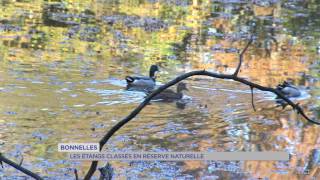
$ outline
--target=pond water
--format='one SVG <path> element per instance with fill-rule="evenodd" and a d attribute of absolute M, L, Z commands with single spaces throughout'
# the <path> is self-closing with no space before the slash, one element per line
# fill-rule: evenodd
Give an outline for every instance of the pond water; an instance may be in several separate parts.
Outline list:
<path fill-rule="evenodd" d="M 241 71 L 239 75 L 264 86 L 274 87 L 288 78 L 304 91 L 303 96 L 297 100 L 309 116 L 316 120 L 320 120 L 320 49 L 320 6 L 318 1 L 279 1 L 275 0 L 261 1 L 205 1 L 135 0 L 125 1 L 97 0 L 93 1 L 85 0 L 80 2 L 69 0 L 36 1 L 23 0 L 15 1 L 1 0 L 0 8 L 0 153 L 17 162 L 23 161 L 22 165 L 48 179 L 74 179 L 73 169 L 77 168 L 80 178 L 87 172 L 90 162 L 68 161 L 66 154 L 57 152 L 57 144 L 63 142 L 97 142 L 114 125 L 133 110 L 146 97 L 143 93 L 125 90 L 124 76 L 132 74 L 147 74 L 151 64 L 159 64 L 161 71 L 157 80 L 162 84 L 185 72 L 202 69 L 223 73 L 233 73 L 238 62 L 238 51 L 242 50 L 251 34 L 255 33 L 255 40 L 246 53 Z M 320 179 L 320 146 L 319 126 L 308 123 L 289 107 L 283 109 L 275 104 L 274 95 L 256 90 L 254 92 L 256 111 L 252 110 L 250 88 L 236 82 L 197 76 L 185 80 L 189 90 L 186 94 L 188 102 L 184 109 L 178 108 L 175 103 L 152 102 L 135 118 L 112 137 L 106 148 L 113 151 L 204 151 L 285 151 L 291 154 L 289 162 L 257 161 L 234 161 L 134 162 L 110 161 L 115 170 L 115 179 L 255 179 L 259 178 L 272 179 Z M 5 164 L 0 170 L 0 179 L 15 179 L 22 174 Z"/>

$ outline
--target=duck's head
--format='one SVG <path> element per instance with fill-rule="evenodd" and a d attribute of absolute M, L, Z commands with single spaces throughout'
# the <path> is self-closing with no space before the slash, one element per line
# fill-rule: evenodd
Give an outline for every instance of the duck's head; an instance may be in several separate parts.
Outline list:
<path fill-rule="evenodd" d="M 188 90 L 186 85 L 187 84 L 182 82 L 178 84 L 177 88 L 177 92 L 180 93 L 184 90 L 188 91 Z"/>
<path fill-rule="evenodd" d="M 282 85 L 285 87 L 287 87 L 291 85 L 292 84 L 286 81 L 284 81 Z"/>
<path fill-rule="evenodd" d="M 159 67 L 156 65 L 151 65 L 150 68 L 149 75 L 151 78 L 155 78 L 155 73 L 159 71 Z"/>
<path fill-rule="evenodd" d="M 278 84 L 276 88 L 276 89 L 280 90 L 286 87 L 288 87 L 292 85 L 286 81 L 282 81 L 284 82 L 282 84 Z"/>

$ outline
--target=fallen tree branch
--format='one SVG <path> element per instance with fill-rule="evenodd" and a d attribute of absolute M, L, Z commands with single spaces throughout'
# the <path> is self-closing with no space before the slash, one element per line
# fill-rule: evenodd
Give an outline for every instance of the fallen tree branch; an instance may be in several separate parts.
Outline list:
<path fill-rule="evenodd" d="M 11 166 L 27 175 L 28 175 L 34 178 L 34 179 L 41 180 L 43 179 L 38 175 L 34 173 L 29 170 L 24 168 L 20 165 L 8 159 L 1 154 L 3 153 L 0 153 L 0 162 L 3 162 Z"/>
<path fill-rule="evenodd" d="M 110 129 L 104 137 L 99 141 L 100 147 L 100 151 L 114 133 L 120 129 L 124 125 L 134 118 L 146 105 L 148 105 L 152 98 L 158 94 L 159 94 L 164 90 L 178 83 L 183 80 L 193 76 L 199 75 L 204 76 L 209 76 L 214 78 L 225 79 L 233 80 L 249 86 L 249 87 L 258 89 L 262 91 L 267 91 L 271 92 L 275 94 L 289 104 L 294 109 L 300 114 L 308 121 L 312 123 L 320 125 L 320 122 L 315 121 L 309 118 L 298 104 L 294 104 L 291 100 L 286 97 L 278 90 L 273 88 L 261 86 L 261 85 L 251 82 L 243 78 L 238 77 L 233 75 L 224 74 L 220 74 L 203 70 L 199 71 L 192 71 L 181 75 L 161 86 L 154 91 L 146 97 L 142 103 L 137 107 L 126 117 L 120 121 Z M 84 179 L 89 180 L 92 176 L 96 170 L 98 163 L 97 161 L 93 161 L 89 170 L 86 175 Z"/>

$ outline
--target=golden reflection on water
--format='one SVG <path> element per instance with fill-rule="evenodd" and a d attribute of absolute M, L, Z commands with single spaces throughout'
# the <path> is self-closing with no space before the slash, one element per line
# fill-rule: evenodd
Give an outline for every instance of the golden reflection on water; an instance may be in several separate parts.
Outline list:
<path fill-rule="evenodd" d="M 319 7 L 316 2 L 293 3 L 280 1 L 270 5 L 238 2 L 222 3 L 210 1 L 135 1 L 60 1 L 0 1 L 0 16 L 0 151 L 18 161 L 21 153 L 24 158 L 24 166 L 41 174 L 52 177 L 70 178 L 74 176 L 70 168 L 76 167 L 82 177 L 89 166 L 89 162 L 62 162 L 66 155 L 56 152 L 58 142 L 94 142 L 99 140 L 109 128 L 128 114 L 144 98 L 143 94 L 124 91 L 124 77 L 129 74 L 146 74 L 150 65 L 157 63 L 162 67 L 159 81 L 163 83 L 181 73 L 198 69 L 205 69 L 222 73 L 232 73 L 238 62 L 238 53 L 246 44 L 252 22 L 256 23 L 256 39 L 245 55 L 240 75 L 260 84 L 273 87 L 284 80 L 292 79 L 295 84 L 311 88 L 306 92 L 310 95 L 299 102 L 311 117 L 319 118 L 319 67 L 316 49 L 319 37 L 316 14 Z M 319 126 L 309 124 L 289 108 L 282 110 L 276 106 L 271 95 L 255 91 L 255 100 L 258 111 L 254 112 L 251 106 L 249 88 L 234 82 L 196 77 L 187 81 L 190 91 L 186 94 L 192 99 L 183 110 L 177 108 L 174 103 L 152 103 L 136 118 L 117 133 L 107 148 L 112 150 L 181 151 L 206 151 L 210 150 L 225 151 L 259 151 L 284 150 L 290 152 L 292 156 L 289 162 L 262 162 L 252 161 L 235 163 L 231 162 L 222 162 L 217 169 L 214 162 L 203 162 L 191 161 L 179 163 L 172 162 L 140 163 L 112 162 L 117 174 L 117 179 L 168 178 L 185 178 L 208 179 L 216 177 L 227 179 L 267 178 L 272 179 L 308 179 L 319 176 Z M 5 175 L 16 175 L 16 171 L 5 168 Z M 238 169 L 241 173 L 232 171 L 227 167 Z"/>

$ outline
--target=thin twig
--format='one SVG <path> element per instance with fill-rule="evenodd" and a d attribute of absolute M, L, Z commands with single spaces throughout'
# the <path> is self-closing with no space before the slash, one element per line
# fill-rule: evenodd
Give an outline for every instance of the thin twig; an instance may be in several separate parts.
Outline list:
<path fill-rule="evenodd" d="M 3 162 L 11 166 L 27 175 L 28 175 L 34 178 L 34 179 L 41 180 L 43 179 L 38 175 L 34 173 L 29 170 L 24 168 L 18 164 L 10 160 L 5 157 L 0 153 L 0 162 Z"/>
<path fill-rule="evenodd" d="M 22 166 L 23 160 L 24 160 L 23 155 L 20 161 L 19 165 Z"/>
<path fill-rule="evenodd" d="M 240 70 L 243 60 L 244 53 L 246 52 L 248 48 L 251 44 L 253 41 L 253 36 L 252 34 L 247 44 L 240 54 L 239 57 L 239 62 L 237 67 L 233 75 L 234 76 L 236 77 L 238 74 Z"/>
<path fill-rule="evenodd" d="M 114 133 L 136 116 L 146 105 L 148 105 L 152 98 L 166 89 L 189 77 L 199 75 L 222 79 L 230 79 L 241 83 L 260 90 L 263 91 L 267 91 L 272 92 L 285 101 L 291 106 L 308 121 L 312 123 L 320 125 L 320 122 L 315 121 L 306 116 L 302 109 L 299 105 L 295 104 L 289 99 L 282 94 L 279 90 L 272 88 L 259 85 L 242 78 L 233 75 L 223 74 L 219 74 L 203 70 L 198 71 L 192 71 L 181 75 L 161 86 L 154 91 L 146 97 L 142 103 L 137 107 L 126 117 L 120 121 L 110 129 L 100 141 L 100 151 Z M 96 170 L 99 161 L 93 161 L 89 170 L 86 175 L 84 179 L 86 180 L 90 180 L 90 179 Z"/>
<path fill-rule="evenodd" d="M 74 172 L 75 176 L 75 180 L 78 180 L 79 179 L 77 169 L 75 167 Z"/>
<path fill-rule="evenodd" d="M 256 111 L 255 104 L 254 106 L 254 101 L 253 88 L 254 87 L 250 86 L 251 92 L 251 103 L 254 110 L 255 111 Z"/>

